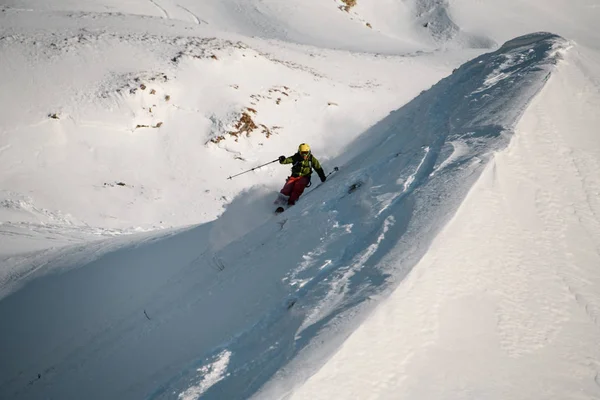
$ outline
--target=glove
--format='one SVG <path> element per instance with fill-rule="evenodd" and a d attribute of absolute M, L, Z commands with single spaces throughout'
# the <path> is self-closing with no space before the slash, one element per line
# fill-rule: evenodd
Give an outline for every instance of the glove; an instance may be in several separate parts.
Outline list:
<path fill-rule="evenodd" d="M 279 157 L 279 163 L 282 164 L 283 164 L 284 160 L 285 162 L 286 157 L 282 155 Z"/>
<path fill-rule="evenodd" d="M 322 175 L 320 176 L 321 182 L 325 182 L 326 180 L 326 176 L 324 175 Z"/>

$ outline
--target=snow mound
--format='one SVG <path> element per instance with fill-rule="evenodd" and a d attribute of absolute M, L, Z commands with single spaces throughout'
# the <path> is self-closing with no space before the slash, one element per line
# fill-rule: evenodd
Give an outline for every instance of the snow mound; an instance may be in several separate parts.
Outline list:
<path fill-rule="evenodd" d="M 427 30 L 435 42 L 442 44 L 447 43 L 454 42 L 469 48 L 493 48 L 496 44 L 494 41 L 484 36 L 471 34 L 465 32 L 452 20 L 448 9 L 449 5 L 449 0 L 415 0 L 415 6 L 416 22 Z"/>

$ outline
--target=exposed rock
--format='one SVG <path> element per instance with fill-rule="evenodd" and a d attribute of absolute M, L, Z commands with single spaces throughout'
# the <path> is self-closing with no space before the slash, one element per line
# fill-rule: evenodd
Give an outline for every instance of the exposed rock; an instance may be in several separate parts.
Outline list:
<path fill-rule="evenodd" d="M 356 0 L 340 0 L 345 4 L 344 6 L 340 6 L 340 9 L 345 10 L 343 11 L 349 12 L 351 8 L 355 6 L 356 4 Z"/>
<path fill-rule="evenodd" d="M 243 112 L 239 120 L 234 126 L 235 131 L 230 131 L 229 134 L 233 136 L 237 137 L 245 133 L 248 137 L 251 132 L 258 128 L 257 126 L 248 113 L 249 112 Z"/>

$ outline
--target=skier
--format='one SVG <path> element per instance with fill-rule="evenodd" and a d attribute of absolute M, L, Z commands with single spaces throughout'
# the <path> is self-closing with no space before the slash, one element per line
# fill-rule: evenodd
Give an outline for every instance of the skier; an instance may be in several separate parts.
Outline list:
<path fill-rule="evenodd" d="M 284 196 L 289 197 L 286 202 L 289 206 L 294 205 L 306 187 L 310 186 L 311 175 L 313 169 L 318 173 L 321 182 L 325 182 L 326 176 L 318 160 L 312 154 L 308 144 L 304 143 L 299 145 L 297 153 L 290 157 L 279 156 L 279 164 L 292 164 L 291 175 L 287 179 L 285 184 L 279 193 Z"/>

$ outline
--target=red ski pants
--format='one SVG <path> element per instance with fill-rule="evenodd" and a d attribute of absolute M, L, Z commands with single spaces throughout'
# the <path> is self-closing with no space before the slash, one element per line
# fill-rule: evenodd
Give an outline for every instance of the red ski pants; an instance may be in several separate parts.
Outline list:
<path fill-rule="evenodd" d="M 282 195 L 289 196 L 288 203 L 289 205 L 293 205 L 298 199 L 310 181 L 308 177 L 304 176 L 299 177 L 289 177 L 280 192 Z"/>

